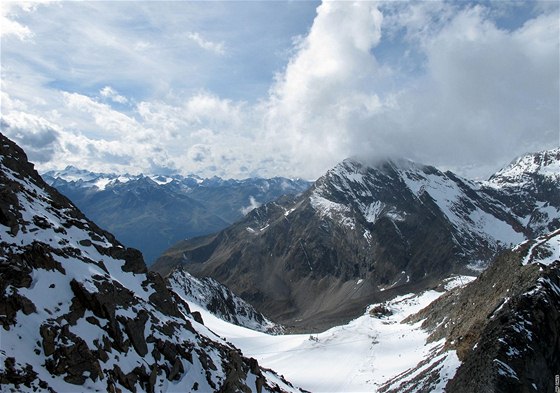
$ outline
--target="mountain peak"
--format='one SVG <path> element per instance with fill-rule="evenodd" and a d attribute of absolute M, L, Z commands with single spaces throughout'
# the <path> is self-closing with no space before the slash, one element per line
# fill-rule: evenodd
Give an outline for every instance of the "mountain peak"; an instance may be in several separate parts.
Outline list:
<path fill-rule="evenodd" d="M 497 172 L 489 178 L 488 182 L 492 185 L 509 184 L 520 183 L 526 181 L 528 176 L 540 175 L 553 180 L 560 181 L 560 148 L 545 150 L 538 152 L 525 154 L 516 158 L 508 165 Z"/>

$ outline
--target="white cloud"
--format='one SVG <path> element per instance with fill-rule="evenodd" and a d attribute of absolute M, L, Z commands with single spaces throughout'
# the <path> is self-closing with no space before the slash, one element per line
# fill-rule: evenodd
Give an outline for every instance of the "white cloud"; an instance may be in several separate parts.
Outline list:
<path fill-rule="evenodd" d="M 260 207 L 262 204 L 256 201 L 256 199 L 252 196 L 250 196 L 249 199 L 249 205 L 240 209 L 240 212 L 244 215 L 246 215 L 253 210 Z"/>
<path fill-rule="evenodd" d="M 372 3 L 365 2 L 357 4 L 339 3 L 322 3 L 310 32 L 273 88 L 269 114 L 269 128 L 278 129 L 273 135 L 284 132 L 291 141 L 288 145 L 308 177 L 318 176 L 330 166 L 350 155 L 369 157 L 399 155 L 461 171 L 476 162 L 479 167 L 500 166 L 517 154 L 553 146 L 558 143 L 559 71 L 558 12 L 544 14 L 530 20 L 520 28 L 509 31 L 498 28 L 487 9 L 481 6 L 457 8 L 443 3 L 398 3 L 399 16 L 391 15 L 385 27 L 380 12 Z M 408 76 L 410 83 L 406 85 L 398 84 L 399 64 L 383 65 L 374 56 L 385 31 L 394 37 L 403 27 L 406 31 L 407 42 L 421 52 L 422 66 L 416 74 Z M 392 82 L 398 88 L 386 89 Z M 438 17 L 434 10 L 443 11 Z"/>
<path fill-rule="evenodd" d="M 557 14 L 543 15 L 529 21 L 522 27 L 511 32 L 498 28 L 481 6 L 461 10 L 436 34 L 423 38 L 426 58 L 426 73 L 418 78 L 415 85 L 400 92 L 397 100 L 398 108 L 371 120 L 375 123 L 377 144 L 389 152 L 404 154 L 427 162 L 459 168 L 474 163 L 501 165 L 518 154 L 552 145 L 557 142 L 559 97 L 558 85 L 559 63 Z"/>
<path fill-rule="evenodd" d="M 258 99 L 233 98 L 229 93 L 251 88 L 238 82 L 244 65 L 253 73 L 262 72 L 261 81 L 274 73 L 244 57 L 243 67 L 228 62 L 250 45 L 233 39 L 239 28 L 228 31 L 222 26 L 212 30 L 190 13 L 176 11 L 188 6 L 205 15 L 202 21 L 216 21 L 230 3 L 198 10 L 196 3 L 180 2 L 131 7 L 125 2 L 64 2 L 58 8 L 42 7 L 42 16 L 19 10 L 25 18 L 6 17 L 29 29 L 26 42 L 2 38 L 2 115 L 26 149 L 34 149 L 42 168 L 72 164 L 95 170 L 141 172 L 176 170 L 210 176 L 298 176 L 312 179 L 348 156 L 401 155 L 453 169 L 497 167 L 522 152 L 558 145 L 559 67 L 558 8 L 534 8 L 535 16 L 523 15 L 527 22 L 507 29 L 499 26 L 491 3 L 475 6 L 463 3 L 435 2 L 323 2 L 306 34 L 297 38 L 285 67 L 271 80 L 268 93 Z M 214 54 L 225 54 L 225 38 L 228 43 L 227 56 L 202 56 L 193 43 Z M 64 33 L 51 28 L 60 20 L 67 20 Z M 258 6 L 244 3 L 236 6 L 246 10 Z"/>
<path fill-rule="evenodd" d="M 14 14 L 17 14 L 18 10 L 25 10 L 26 8 L 23 4 L 7 1 L 0 2 L 0 37 L 5 38 L 12 35 L 16 37 L 20 40 L 26 40 L 32 38 L 33 34 L 28 27 L 14 20 Z"/>
<path fill-rule="evenodd" d="M 122 104 L 124 104 L 128 102 L 127 98 L 121 95 L 115 90 L 111 87 L 109 86 L 105 86 L 105 87 L 101 89 L 99 93 L 104 97 L 108 98 L 114 102 Z"/>
<path fill-rule="evenodd" d="M 212 52 L 218 55 L 225 55 L 225 44 L 222 42 L 218 42 L 218 43 L 207 40 L 202 37 L 199 33 L 195 32 L 190 32 L 186 35 L 188 39 L 194 42 L 200 47 L 205 50 Z"/>
<path fill-rule="evenodd" d="M 284 148 L 288 148 L 300 167 L 305 169 L 303 176 L 314 177 L 348 155 L 352 154 L 349 143 L 355 130 L 351 127 L 353 122 L 381 110 L 381 102 L 374 88 L 379 76 L 385 72 L 378 64 L 371 51 L 381 40 L 382 15 L 373 2 L 324 2 L 317 10 L 317 15 L 308 35 L 300 40 L 297 52 L 290 61 L 283 74 L 277 76 L 277 81 L 271 90 L 271 95 L 267 116 L 267 126 L 274 135 L 284 135 L 286 140 Z"/>

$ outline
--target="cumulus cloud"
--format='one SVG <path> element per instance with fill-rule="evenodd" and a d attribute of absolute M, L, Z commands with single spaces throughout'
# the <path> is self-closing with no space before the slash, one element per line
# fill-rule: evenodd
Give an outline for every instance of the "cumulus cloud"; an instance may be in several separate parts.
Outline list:
<path fill-rule="evenodd" d="M 219 86 L 231 86 L 239 75 L 226 61 L 236 53 L 228 37 L 228 56 L 192 56 L 193 43 L 212 54 L 225 54 L 224 35 L 208 34 L 197 25 L 187 25 L 173 7 L 182 7 L 184 3 L 172 3 L 169 10 L 159 14 L 159 5 L 129 11 L 131 20 L 139 23 L 134 30 L 122 30 L 120 20 L 129 5 L 122 3 L 109 7 L 104 3 L 64 3 L 62 8 L 76 17 L 67 25 L 70 34 L 35 45 L 3 39 L 2 92 L 3 128 L 30 149 L 44 168 L 72 164 L 95 170 L 166 173 L 170 171 L 194 172 L 204 176 L 242 177 L 279 175 L 314 179 L 348 156 L 361 156 L 369 159 L 397 155 L 475 175 L 487 174 L 520 153 L 558 145 L 559 103 L 559 46 L 558 7 L 534 7 L 515 23 L 505 26 L 499 19 L 511 11 L 507 5 L 497 10 L 493 3 L 476 4 L 441 2 L 325 2 L 319 6 L 308 31 L 295 39 L 285 66 L 277 71 L 265 96 L 244 100 L 225 95 Z M 30 24 L 25 20 L 14 19 L 23 26 L 37 27 L 36 41 L 47 35 L 51 26 L 43 22 L 60 15 L 48 8 L 45 16 Z M 52 56 L 60 40 L 74 57 Z M 213 59 L 212 70 L 220 82 L 211 82 L 208 59 Z M 204 63 L 188 63 L 188 58 L 205 58 Z M 19 38 L 31 37 L 31 29 Z"/>
<path fill-rule="evenodd" d="M 543 14 L 527 21 L 523 26 L 510 31 L 498 27 L 485 7 L 469 6 L 459 9 L 443 4 L 399 4 L 398 18 L 393 14 L 384 27 L 381 11 L 373 3 L 363 2 L 355 4 L 326 2 L 321 5 L 309 34 L 298 46 L 298 50 L 273 88 L 269 112 L 270 128 L 282 129 L 292 141 L 291 148 L 294 155 L 309 171 L 305 174 L 312 178 L 349 155 L 368 157 L 398 155 L 459 170 L 473 164 L 498 166 L 517 154 L 558 143 L 559 71 L 558 32 L 558 12 Z M 384 64 L 376 57 L 377 46 L 385 34 L 395 34 L 404 29 L 409 45 L 416 45 L 423 60 L 422 66 L 408 85 L 400 86 L 398 64 Z M 437 19 L 434 9 L 444 11 Z M 386 89 L 392 82 L 396 89 Z"/>
<path fill-rule="evenodd" d="M 308 169 L 304 176 L 313 176 L 344 156 L 351 153 L 349 143 L 353 131 L 350 126 L 354 119 L 370 115 L 380 109 L 380 100 L 373 87 L 383 71 L 370 51 L 378 44 L 381 37 L 382 14 L 373 2 L 324 2 L 317 8 L 317 15 L 308 35 L 298 41 L 297 50 L 282 74 L 277 76 L 277 81 L 271 89 L 269 105 L 267 109 L 267 127 L 273 134 L 285 136 L 285 148 L 289 148 L 299 164 Z"/>

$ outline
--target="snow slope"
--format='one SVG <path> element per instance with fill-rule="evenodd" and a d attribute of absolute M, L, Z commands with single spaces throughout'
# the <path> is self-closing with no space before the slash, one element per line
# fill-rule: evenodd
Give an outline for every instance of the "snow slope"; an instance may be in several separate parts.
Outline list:
<path fill-rule="evenodd" d="M 413 325 L 401 323 L 406 317 L 417 312 L 443 294 L 434 290 L 415 295 L 400 296 L 383 305 L 390 311 L 391 315 L 376 315 L 373 311 L 378 305 L 371 305 L 363 315 L 345 325 L 332 328 L 321 333 L 313 334 L 270 335 L 231 324 L 215 317 L 203 307 L 189 301 L 191 309 L 201 312 L 206 325 L 209 329 L 241 349 L 246 356 L 257 358 L 263 366 L 271 368 L 304 389 L 314 392 L 374 392 L 392 378 L 415 367 L 418 363 L 439 353 L 443 345 L 442 341 L 426 344 L 428 333 L 420 328 L 422 321 Z M 436 361 L 442 361 L 440 386 L 452 376 L 459 363 L 453 352 L 440 354 Z M 448 282 L 447 288 L 452 288 L 469 282 L 475 278 L 463 276 Z"/>

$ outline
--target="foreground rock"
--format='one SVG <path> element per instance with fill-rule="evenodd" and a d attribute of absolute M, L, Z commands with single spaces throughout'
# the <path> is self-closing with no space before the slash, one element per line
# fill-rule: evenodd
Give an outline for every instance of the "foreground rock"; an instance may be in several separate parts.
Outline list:
<path fill-rule="evenodd" d="M 429 359 L 384 385 L 381 392 L 430 392 L 437 381 L 442 366 L 436 359 L 443 359 L 448 352 L 455 352 L 461 364 L 445 387 L 447 392 L 543 392 L 554 391 L 555 376 L 560 368 L 560 230 L 523 244 L 514 250 L 503 254 L 476 280 L 465 287 L 447 293 L 406 322 L 424 321 L 422 326 L 431 332 L 429 341 L 445 340 L 445 346 Z"/>

